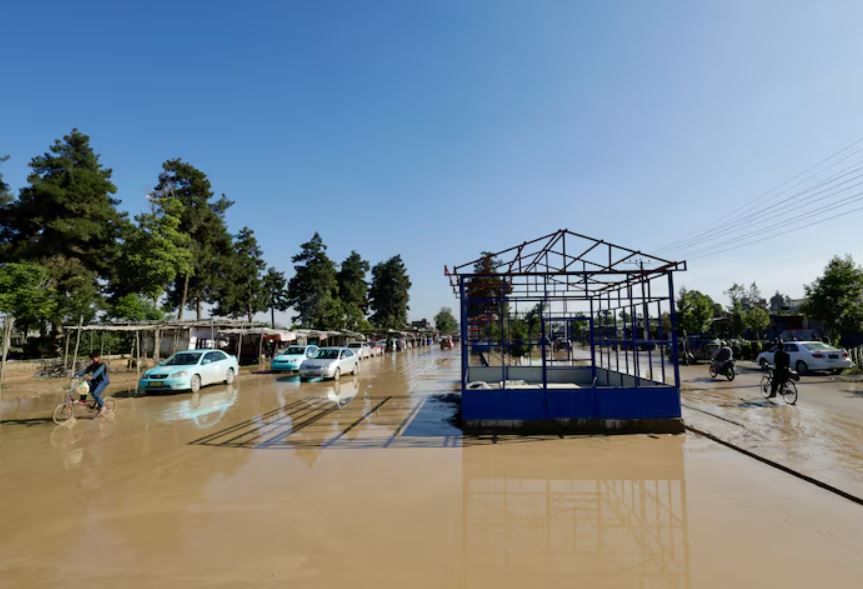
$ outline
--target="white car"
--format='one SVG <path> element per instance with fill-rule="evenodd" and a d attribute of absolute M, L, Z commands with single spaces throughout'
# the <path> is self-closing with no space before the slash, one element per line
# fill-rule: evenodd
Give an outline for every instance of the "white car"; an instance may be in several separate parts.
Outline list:
<path fill-rule="evenodd" d="M 203 349 L 182 351 L 177 352 L 156 366 L 144 372 L 139 382 L 139 389 L 144 391 L 163 390 L 190 390 L 195 393 L 203 386 L 215 383 L 231 384 L 239 371 L 238 361 L 236 357 L 219 350 L 212 350 Z"/>
<path fill-rule="evenodd" d="M 352 350 L 359 358 L 361 360 L 372 357 L 372 352 L 370 347 L 367 343 L 363 342 L 355 342 L 348 344 L 348 348 Z"/>
<path fill-rule="evenodd" d="M 786 351 L 789 355 L 791 368 L 802 374 L 812 371 L 826 371 L 839 372 L 854 365 L 846 351 L 829 345 L 819 341 L 794 341 L 792 342 L 783 342 Z M 757 357 L 756 361 L 762 369 L 766 369 L 768 365 L 774 365 L 775 345 L 770 350 L 764 351 Z"/>
<path fill-rule="evenodd" d="M 305 379 L 318 378 L 338 380 L 342 374 L 357 374 L 359 370 L 359 357 L 350 349 L 346 347 L 328 347 L 319 349 L 315 357 L 304 361 L 300 368 L 300 378 Z"/>

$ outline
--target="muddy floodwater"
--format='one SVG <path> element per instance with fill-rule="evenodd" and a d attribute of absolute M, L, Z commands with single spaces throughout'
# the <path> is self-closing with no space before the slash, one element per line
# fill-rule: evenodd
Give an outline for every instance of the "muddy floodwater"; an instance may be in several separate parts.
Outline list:
<path fill-rule="evenodd" d="M 232 386 L 211 386 L 200 392 L 118 399 L 116 416 L 55 425 L 49 421 L 51 404 L 47 399 L 5 409 L 0 427 L 0 587 L 496 587 L 697 587 L 860 588 L 863 582 L 863 507 L 695 435 L 546 438 L 466 438 L 456 427 L 452 387 L 457 376 L 458 352 L 414 351 L 363 361 L 361 374 L 338 382 L 300 383 L 296 378 L 266 374 L 245 376 Z"/>

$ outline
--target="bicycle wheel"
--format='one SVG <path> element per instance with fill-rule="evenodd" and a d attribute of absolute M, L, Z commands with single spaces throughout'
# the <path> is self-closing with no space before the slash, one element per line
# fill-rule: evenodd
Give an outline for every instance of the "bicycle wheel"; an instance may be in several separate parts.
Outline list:
<path fill-rule="evenodd" d="M 761 378 L 760 385 L 761 392 L 764 398 L 769 398 L 772 381 L 771 377 L 768 375 L 766 375 Z"/>
<path fill-rule="evenodd" d="M 782 394 L 783 398 L 787 404 L 792 405 L 796 404 L 798 397 L 798 391 L 795 383 L 790 380 L 784 384 L 782 388 Z"/>
<path fill-rule="evenodd" d="M 71 405 L 66 403 L 62 403 L 57 406 L 53 412 L 52 417 L 54 423 L 59 425 L 73 417 L 73 409 Z"/>

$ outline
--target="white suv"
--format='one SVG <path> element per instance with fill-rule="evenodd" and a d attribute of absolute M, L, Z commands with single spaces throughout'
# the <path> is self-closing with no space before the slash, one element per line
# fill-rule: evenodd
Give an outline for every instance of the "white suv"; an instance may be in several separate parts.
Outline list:
<path fill-rule="evenodd" d="M 794 342 L 784 342 L 785 351 L 790 355 L 790 366 L 800 374 L 804 374 L 810 371 L 831 371 L 837 373 L 854 365 L 846 351 L 818 341 L 792 341 Z M 756 361 L 764 370 L 769 365 L 773 365 L 776 349 L 775 345 L 768 350 L 763 352 L 757 357 Z"/>

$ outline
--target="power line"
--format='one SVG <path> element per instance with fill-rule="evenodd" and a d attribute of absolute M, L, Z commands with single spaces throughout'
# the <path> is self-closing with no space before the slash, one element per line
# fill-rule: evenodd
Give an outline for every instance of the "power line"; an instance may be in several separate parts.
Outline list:
<path fill-rule="evenodd" d="M 863 205 L 850 210 L 842 212 L 820 220 L 808 223 L 800 227 L 796 227 L 771 235 L 765 236 L 761 238 L 747 242 L 738 244 L 728 248 L 722 249 L 712 252 L 705 253 L 695 256 L 689 259 L 697 259 L 707 257 L 718 254 L 723 253 L 758 243 L 796 231 L 801 230 L 844 216 L 849 215 L 855 212 L 863 211 Z"/>
<path fill-rule="evenodd" d="M 855 141 L 836 151 L 786 181 L 746 202 L 728 212 L 727 215 L 733 215 L 749 207 L 753 204 L 767 197 L 764 202 L 770 202 L 803 183 L 835 167 L 862 152 L 863 148 L 854 151 L 823 169 L 813 173 L 817 169 L 829 161 L 863 143 L 863 136 Z M 715 226 L 705 231 L 691 233 L 685 237 L 671 242 L 656 249 L 656 252 L 682 246 L 691 242 L 722 231 L 727 225 L 734 222 L 729 220 L 718 227 Z"/>
<path fill-rule="evenodd" d="M 734 239 L 745 238 L 746 234 L 757 233 L 769 230 L 777 222 L 791 216 L 799 216 L 814 212 L 818 213 L 826 208 L 830 208 L 837 203 L 844 202 L 848 197 L 830 200 L 851 190 L 863 186 L 862 180 L 839 189 L 833 190 L 827 189 L 816 192 L 811 195 L 824 194 L 824 196 L 808 200 L 802 204 L 802 208 L 794 208 L 788 207 L 784 210 L 769 216 L 761 215 L 740 223 L 732 229 L 692 244 L 689 249 L 693 248 L 698 250 L 708 246 L 721 245 L 713 242 L 719 240 L 727 240 L 728 236 L 742 234 Z M 863 173 L 849 180 L 859 180 L 863 177 Z M 823 202 L 828 201 L 813 208 L 812 205 Z M 764 225 L 765 221 L 769 225 Z"/>

